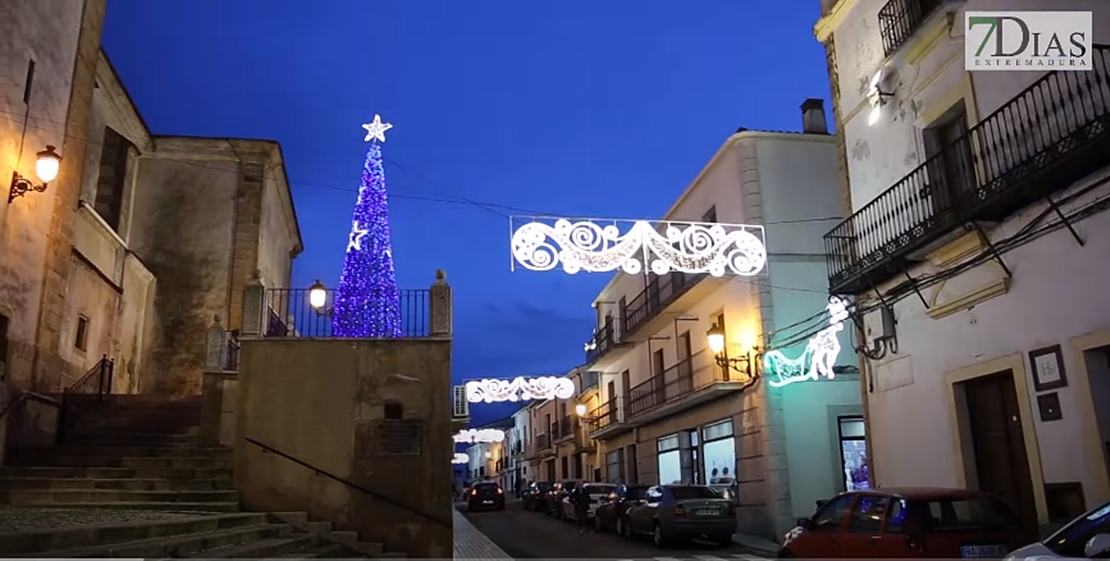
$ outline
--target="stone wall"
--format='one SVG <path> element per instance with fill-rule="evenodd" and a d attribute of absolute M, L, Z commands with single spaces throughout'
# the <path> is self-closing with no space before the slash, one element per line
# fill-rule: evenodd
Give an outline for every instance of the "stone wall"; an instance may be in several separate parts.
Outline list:
<path fill-rule="evenodd" d="M 444 558 L 452 554 L 452 526 L 451 461 L 452 457 L 450 339 L 367 340 L 290 338 L 286 339 L 243 339 L 238 380 L 239 399 L 235 448 L 235 484 L 247 509 L 267 511 L 308 511 L 313 519 L 331 521 L 337 529 L 358 531 L 362 541 L 382 542 L 390 551 L 403 551 L 416 558 Z M 267 454 L 259 444 L 272 448 Z M 293 458 L 311 466 L 299 465 Z"/>

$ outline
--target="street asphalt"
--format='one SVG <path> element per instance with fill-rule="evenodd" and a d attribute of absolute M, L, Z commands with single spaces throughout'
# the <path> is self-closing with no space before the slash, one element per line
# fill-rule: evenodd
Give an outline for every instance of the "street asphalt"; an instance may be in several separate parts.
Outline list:
<path fill-rule="evenodd" d="M 655 559 L 670 561 L 676 558 L 681 559 L 740 561 L 761 559 L 738 546 L 720 547 L 712 544 L 697 542 L 672 548 L 661 549 L 654 546 L 648 537 L 631 541 L 610 531 L 594 534 L 591 529 L 581 536 L 574 523 L 561 521 L 552 516 L 523 510 L 520 501 L 509 500 L 504 511 L 467 513 L 465 504 L 458 504 L 459 509 L 475 527 L 494 543 L 515 559 L 587 559 L 640 560 Z"/>

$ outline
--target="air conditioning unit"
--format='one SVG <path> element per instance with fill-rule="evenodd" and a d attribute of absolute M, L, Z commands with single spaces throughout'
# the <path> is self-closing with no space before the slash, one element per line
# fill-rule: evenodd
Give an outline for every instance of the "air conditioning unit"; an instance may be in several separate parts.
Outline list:
<path fill-rule="evenodd" d="M 466 389 L 464 385 L 458 385 L 453 387 L 453 401 L 452 416 L 455 418 L 465 418 L 469 417 L 469 402 L 467 399 Z"/>

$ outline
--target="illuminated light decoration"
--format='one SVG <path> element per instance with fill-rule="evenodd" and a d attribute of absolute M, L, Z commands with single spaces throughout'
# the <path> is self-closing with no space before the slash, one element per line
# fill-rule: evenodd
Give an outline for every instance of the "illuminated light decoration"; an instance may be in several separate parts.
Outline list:
<path fill-rule="evenodd" d="M 469 464 L 469 456 L 464 453 L 455 453 L 451 464 Z"/>
<path fill-rule="evenodd" d="M 381 122 L 380 116 L 376 114 L 374 122 L 363 126 L 368 132 L 366 140 L 370 142 L 365 161 L 357 200 L 354 210 L 342 275 L 337 289 L 332 321 L 332 334 L 337 337 L 366 338 L 396 338 L 401 336 L 402 328 L 399 291 L 391 248 L 391 233 L 385 176 L 380 142 L 384 142 L 384 134 L 392 125 Z"/>
<path fill-rule="evenodd" d="M 809 380 L 817 380 L 823 376 L 829 379 L 836 377 L 833 369 L 841 348 L 838 335 L 843 329 L 843 322 L 849 318 L 848 303 L 842 299 L 835 296 L 829 298 L 828 310 L 830 325 L 816 334 L 808 341 L 805 349 L 800 357 L 795 359 L 789 358 L 779 351 L 773 350 L 766 353 L 763 358 L 765 372 L 772 373 L 774 378 L 769 379 L 768 384 L 773 387 L 782 387 L 792 383 Z"/>
<path fill-rule="evenodd" d="M 461 431 L 454 436 L 454 443 L 499 443 L 505 441 L 505 435 L 504 431 L 495 429 L 467 429 Z"/>
<path fill-rule="evenodd" d="M 510 219 L 512 260 L 512 270 L 518 265 L 532 271 L 549 271 L 561 266 L 565 273 L 622 271 L 631 274 L 651 272 L 660 275 L 675 271 L 693 274 L 707 273 L 718 277 L 726 275 L 753 276 L 764 270 L 767 257 L 762 226 L 693 222 L 663 222 L 606 220 L 610 224 L 600 224 L 588 219 L 581 220 L 532 218 L 517 228 L 515 217 Z M 620 225 L 631 223 L 623 234 Z"/>
<path fill-rule="evenodd" d="M 470 381 L 465 384 L 467 400 L 472 403 L 489 403 L 555 399 L 570 399 L 574 394 L 575 390 L 574 383 L 566 378 L 548 376 L 531 378 L 519 377 L 511 380 L 499 379 L 485 379 L 477 381 Z"/>

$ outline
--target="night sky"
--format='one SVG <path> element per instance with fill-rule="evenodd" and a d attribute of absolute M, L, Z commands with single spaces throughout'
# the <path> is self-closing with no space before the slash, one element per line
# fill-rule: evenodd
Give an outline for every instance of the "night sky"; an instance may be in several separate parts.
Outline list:
<path fill-rule="evenodd" d="M 802 100 L 830 97 L 823 50 L 811 33 L 819 12 L 819 0 L 662 2 L 657 0 L 563 0 L 556 2 L 460 0 L 111 0 L 103 44 L 153 133 L 274 139 L 282 144 L 306 249 L 296 262 L 293 285 L 307 287 L 318 277 L 333 288 L 338 281 L 366 146 L 361 126 L 378 113 L 394 125 L 384 146 L 398 280 L 403 289 L 430 286 L 436 269 L 444 269 L 455 292 L 454 372 L 455 380 L 564 372 L 579 364 L 593 325 L 592 299 L 609 278 L 605 275 L 510 272 L 508 215 L 521 214 L 654 219 L 662 215 L 722 143 L 736 128 L 798 130 Z M 477 423 L 506 415 L 507 408 L 482 405 L 471 410 Z"/>

